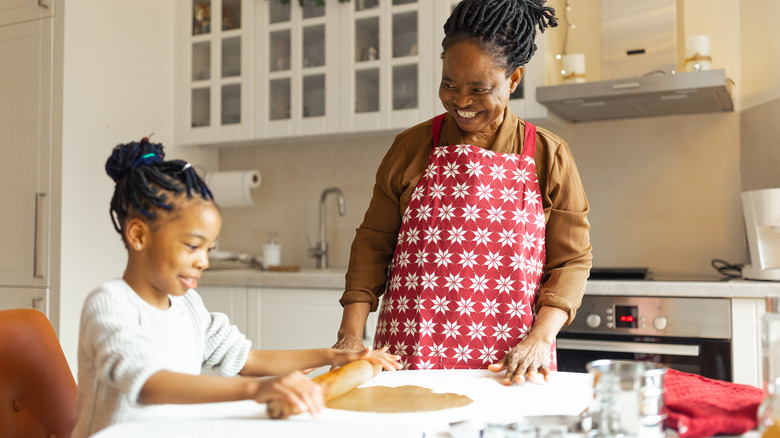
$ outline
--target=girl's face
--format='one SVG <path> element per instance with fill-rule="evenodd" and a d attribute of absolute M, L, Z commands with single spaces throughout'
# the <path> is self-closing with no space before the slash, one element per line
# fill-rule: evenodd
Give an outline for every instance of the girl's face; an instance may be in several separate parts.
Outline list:
<path fill-rule="evenodd" d="M 193 198 L 180 201 L 173 212 L 162 216 L 149 227 L 147 238 L 139 252 L 142 266 L 140 284 L 131 284 L 138 294 L 151 304 L 163 308 L 168 308 L 168 295 L 184 295 L 190 288 L 196 288 L 202 271 L 209 267 L 208 254 L 214 247 L 221 228 L 221 216 L 214 203 Z"/>
<path fill-rule="evenodd" d="M 478 133 L 503 122 L 503 114 L 511 94 L 519 84 L 523 71 L 522 67 L 517 68 L 508 78 L 504 68 L 496 63 L 493 55 L 485 51 L 476 42 L 462 41 L 453 45 L 444 53 L 439 97 L 445 109 L 456 121 L 462 131 L 470 133 Z"/>

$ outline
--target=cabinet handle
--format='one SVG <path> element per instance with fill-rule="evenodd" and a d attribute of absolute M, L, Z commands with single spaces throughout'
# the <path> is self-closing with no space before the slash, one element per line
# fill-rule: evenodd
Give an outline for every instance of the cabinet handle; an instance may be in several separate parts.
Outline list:
<path fill-rule="evenodd" d="M 32 307 L 33 309 L 42 310 L 39 308 L 39 304 L 43 302 L 43 298 L 37 297 L 39 298 L 33 298 L 32 301 Z"/>
<path fill-rule="evenodd" d="M 42 272 L 45 272 L 45 268 L 39 261 L 39 255 L 45 251 L 39 249 L 40 245 L 46 243 L 46 239 L 42 238 L 41 235 L 44 231 L 45 226 L 41 224 L 42 220 L 45 216 L 45 211 L 41 206 L 41 199 L 45 197 L 47 193 L 35 193 L 35 219 L 34 244 L 33 277 L 39 279 L 45 278 Z"/>
<path fill-rule="evenodd" d="M 51 6 L 50 0 L 38 0 L 38 6 L 47 9 Z"/>

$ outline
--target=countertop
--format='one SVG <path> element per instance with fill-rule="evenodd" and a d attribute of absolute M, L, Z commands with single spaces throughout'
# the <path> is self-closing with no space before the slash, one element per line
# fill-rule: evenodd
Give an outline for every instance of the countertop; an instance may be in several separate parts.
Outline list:
<path fill-rule="evenodd" d="M 585 294 L 594 295 L 616 295 L 710 297 L 745 298 L 763 298 L 769 295 L 780 295 L 780 282 L 743 280 L 744 279 L 658 279 L 646 281 L 640 280 L 588 280 Z M 248 269 L 209 270 L 204 273 L 199 283 L 204 286 L 216 286 L 286 288 L 344 289 L 346 268 L 334 268 L 325 270 L 311 269 L 303 269 L 297 272 L 271 272 Z"/>

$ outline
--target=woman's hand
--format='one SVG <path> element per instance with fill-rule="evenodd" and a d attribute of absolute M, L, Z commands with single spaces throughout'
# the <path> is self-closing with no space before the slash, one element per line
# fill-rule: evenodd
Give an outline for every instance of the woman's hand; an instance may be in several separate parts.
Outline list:
<path fill-rule="evenodd" d="M 333 363 L 334 367 L 338 367 L 357 360 L 366 360 L 369 362 L 380 365 L 384 369 L 390 371 L 401 369 L 400 356 L 387 353 L 388 347 L 383 347 L 379 350 L 373 350 L 370 346 L 362 350 L 348 351 L 339 351 Z"/>
<path fill-rule="evenodd" d="M 353 350 L 362 351 L 366 348 L 362 342 L 362 338 L 358 337 L 340 337 L 336 343 L 331 347 L 335 349 L 346 350 Z"/>
<path fill-rule="evenodd" d="M 505 385 L 510 385 L 514 383 L 522 384 L 527 380 L 536 383 L 542 383 L 548 380 L 550 374 L 549 363 L 552 344 L 542 339 L 533 338 L 529 335 L 508 352 L 502 361 L 489 365 L 488 369 L 493 372 L 498 373 L 506 370 L 506 375 L 502 382 Z"/>
<path fill-rule="evenodd" d="M 324 406 L 324 399 L 322 389 L 319 385 L 313 382 L 309 379 L 300 371 L 295 371 L 283 376 L 257 380 L 257 388 L 252 398 L 259 403 L 264 403 L 274 400 L 281 400 L 291 405 L 295 405 L 303 412 L 309 412 L 314 416 L 318 415 L 321 410 Z"/>

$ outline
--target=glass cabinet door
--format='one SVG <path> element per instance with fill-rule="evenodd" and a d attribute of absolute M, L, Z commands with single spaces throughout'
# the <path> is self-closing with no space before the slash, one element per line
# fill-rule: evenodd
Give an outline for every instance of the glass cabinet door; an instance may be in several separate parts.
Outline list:
<path fill-rule="evenodd" d="M 258 13 L 258 44 L 260 48 L 257 61 L 260 91 L 257 107 L 258 120 L 257 124 L 262 136 L 267 138 L 335 132 L 339 130 L 338 117 L 338 40 L 339 4 L 337 0 L 326 0 L 322 6 L 307 0 L 302 8 L 297 0 L 284 4 L 278 1 L 263 2 Z"/>
<path fill-rule="evenodd" d="M 179 120 L 184 126 L 183 142 L 206 142 L 239 140 L 251 137 L 251 107 L 252 86 L 248 69 L 252 64 L 246 59 L 251 57 L 247 41 L 244 19 L 248 2 L 244 0 L 182 0 L 185 4 L 188 36 L 185 40 L 187 45 L 186 53 L 188 70 L 186 79 L 187 89 L 185 96 L 185 112 Z"/>
<path fill-rule="evenodd" d="M 410 127 L 433 115 L 433 90 L 429 83 L 432 78 L 433 63 L 432 30 L 428 24 L 432 22 L 434 2 L 419 0 L 353 0 L 343 26 L 344 40 L 350 43 L 344 50 L 347 54 L 343 60 L 345 72 L 342 79 L 343 96 L 347 102 L 342 104 L 342 111 L 351 115 L 350 120 L 344 120 L 343 130 L 354 131 Z"/>

